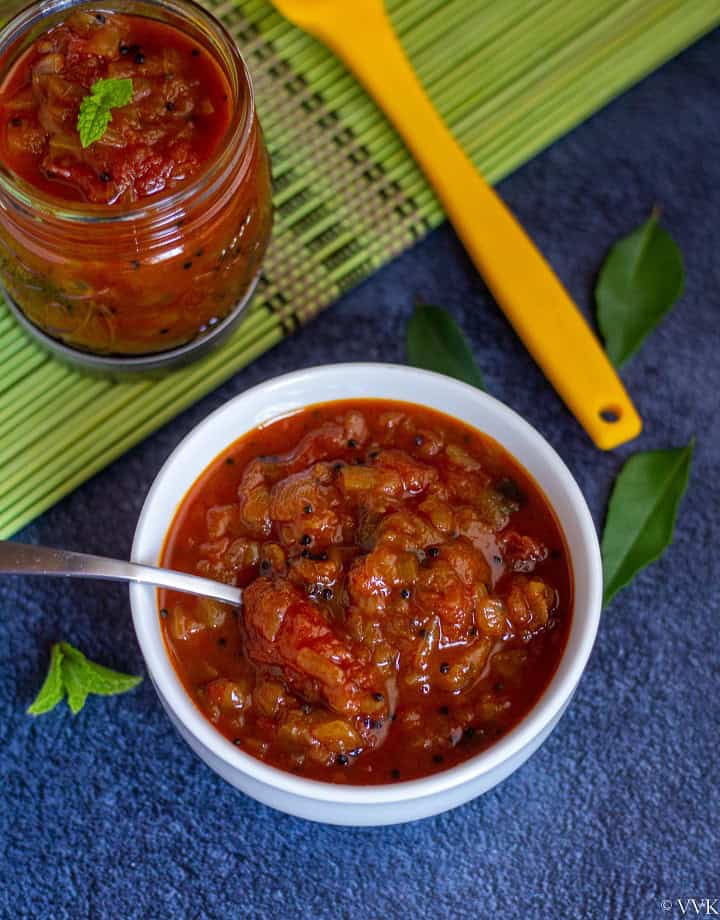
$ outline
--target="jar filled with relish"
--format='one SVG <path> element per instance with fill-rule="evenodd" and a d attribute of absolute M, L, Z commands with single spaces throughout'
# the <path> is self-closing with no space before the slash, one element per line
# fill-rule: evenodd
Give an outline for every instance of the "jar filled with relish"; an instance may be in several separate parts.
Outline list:
<path fill-rule="evenodd" d="M 247 69 L 232 39 L 211 15 L 188 0 L 113 0 L 106 4 L 42 0 L 15 17 L 0 33 L 0 279 L 11 304 L 36 335 L 81 359 L 121 366 L 174 363 L 220 336 L 239 317 L 256 283 L 272 225 L 270 170 Z"/>

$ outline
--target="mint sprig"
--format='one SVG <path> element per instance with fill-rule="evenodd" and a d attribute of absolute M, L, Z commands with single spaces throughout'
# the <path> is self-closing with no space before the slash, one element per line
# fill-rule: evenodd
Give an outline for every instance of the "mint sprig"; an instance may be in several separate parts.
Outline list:
<path fill-rule="evenodd" d="M 131 78 L 106 78 L 98 80 L 93 84 L 89 95 L 85 96 L 81 102 L 77 122 L 77 129 L 79 133 L 82 147 L 86 148 L 103 137 L 110 123 L 112 116 L 112 109 L 125 106 L 132 100 L 133 92 L 133 84 Z"/>
<path fill-rule="evenodd" d="M 62 664 L 63 654 L 60 644 L 56 643 L 52 647 L 50 664 L 47 676 L 37 696 L 27 711 L 31 715 L 40 715 L 53 709 L 63 699 L 64 691 L 62 672 Z"/>
<path fill-rule="evenodd" d="M 40 715 L 53 709 L 67 694 L 67 702 L 73 714 L 77 714 L 83 707 L 89 694 L 106 695 L 114 695 L 126 692 L 132 689 L 142 681 L 142 677 L 130 675 L 115 671 L 91 661 L 80 651 L 68 643 L 62 642 L 53 644 L 49 672 L 36 698 L 26 712 L 32 715 Z"/>

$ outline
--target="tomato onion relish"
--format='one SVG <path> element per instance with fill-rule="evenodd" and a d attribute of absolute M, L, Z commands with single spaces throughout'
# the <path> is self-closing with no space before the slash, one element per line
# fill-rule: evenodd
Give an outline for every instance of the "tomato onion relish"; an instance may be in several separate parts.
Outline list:
<path fill-rule="evenodd" d="M 103 355 L 139 355 L 176 349 L 211 330 L 251 293 L 269 239 L 272 215 L 269 162 L 254 107 L 248 73 L 231 38 L 211 15 L 182 0 L 137 0 L 129 13 L 79 3 L 67 9 L 54 0 L 35 4 L 35 19 L 23 12 L 0 33 L 0 277 L 8 295 L 35 327 L 76 349 Z M 81 138 L 79 126 L 90 99 L 102 99 L 99 88 L 130 87 L 132 93 L 116 93 L 106 124 Z M 24 16 L 28 24 L 25 35 L 17 33 Z"/>
<path fill-rule="evenodd" d="M 572 580 L 568 550 L 552 507 L 528 473 L 496 442 L 455 419 L 419 406 L 376 400 L 359 400 L 312 406 L 246 434 L 210 465 L 185 497 L 170 528 L 161 564 L 244 587 L 244 605 L 240 611 L 215 601 L 162 591 L 159 598 L 162 630 L 172 662 L 195 706 L 229 739 L 256 758 L 300 776 L 341 783 L 374 784 L 414 779 L 454 766 L 490 746 L 523 718 L 542 694 L 563 655 L 571 620 Z"/>
<path fill-rule="evenodd" d="M 228 128 L 231 108 L 229 82 L 215 59 L 178 28 L 145 17 L 79 10 L 35 40 L 14 65 L 0 90 L 0 150 L 6 164 L 22 179 L 46 193 L 68 200 L 128 206 L 161 192 L 171 191 L 192 177 L 214 153 Z M 97 80 L 131 78 L 134 92 L 130 104 L 113 110 L 111 123 L 100 140 L 83 150 L 77 128 L 79 106 Z"/>

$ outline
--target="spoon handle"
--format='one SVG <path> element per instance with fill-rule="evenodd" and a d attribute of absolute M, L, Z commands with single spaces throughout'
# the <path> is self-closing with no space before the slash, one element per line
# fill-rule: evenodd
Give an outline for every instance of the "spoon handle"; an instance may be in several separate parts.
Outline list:
<path fill-rule="evenodd" d="M 0 541 L 0 574 L 21 574 L 61 576 L 131 582 L 159 586 L 186 593 L 209 597 L 236 606 L 241 604 L 242 591 L 238 588 L 198 576 L 151 566 L 52 548 Z"/>

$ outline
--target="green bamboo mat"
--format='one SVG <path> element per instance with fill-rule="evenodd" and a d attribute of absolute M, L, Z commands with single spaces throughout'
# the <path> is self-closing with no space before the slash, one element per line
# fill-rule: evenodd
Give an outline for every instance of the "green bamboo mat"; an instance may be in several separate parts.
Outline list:
<path fill-rule="evenodd" d="M 87 377 L 58 363 L 29 341 L 0 301 L 0 538 L 8 537 L 77 486 L 290 333 L 443 220 L 438 203 L 391 127 L 339 62 L 319 44 L 284 21 L 265 0 L 205 0 L 238 40 L 255 79 L 259 109 L 273 161 L 276 213 L 274 240 L 249 317 L 225 346 L 201 362 L 156 381 L 111 382 Z M 720 22 L 718 0 L 388 0 L 394 25 L 432 99 L 487 179 L 497 181 L 633 83 Z"/>

